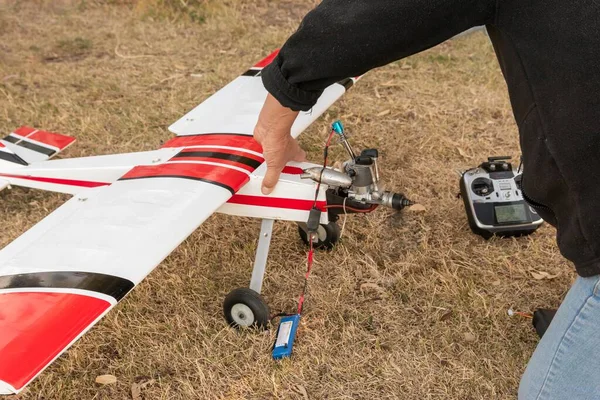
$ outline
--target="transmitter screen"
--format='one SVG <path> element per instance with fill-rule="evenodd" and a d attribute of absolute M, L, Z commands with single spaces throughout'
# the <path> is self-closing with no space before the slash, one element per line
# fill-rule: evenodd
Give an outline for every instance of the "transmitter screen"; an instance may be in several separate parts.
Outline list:
<path fill-rule="evenodd" d="M 495 206 L 495 210 L 496 216 L 498 223 L 509 223 L 528 222 L 525 206 L 525 204 L 517 204 L 513 205 Z"/>

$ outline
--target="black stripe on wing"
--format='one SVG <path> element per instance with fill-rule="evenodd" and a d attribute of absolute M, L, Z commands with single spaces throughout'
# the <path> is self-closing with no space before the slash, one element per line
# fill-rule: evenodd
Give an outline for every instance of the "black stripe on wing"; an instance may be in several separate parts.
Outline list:
<path fill-rule="evenodd" d="M 38 288 L 61 289 L 76 289 L 92 291 L 104 294 L 112 297 L 119 301 L 134 287 L 134 283 L 127 279 L 111 275 L 89 272 L 63 271 L 46 272 L 28 273 L 5 276 L 0 276 L 0 289 L 17 289 Z"/>
<path fill-rule="evenodd" d="M 57 151 L 53 149 L 45 147 L 23 139 L 11 135 L 7 135 L 3 140 L 28 149 L 36 152 L 44 154 L 49 157 L 53 156 Z"/>
<path fill-rule="evenodd" d="M 218 159 L 231 161 L 240 163 L 246 165 L 255 169 L 261 165 L 261 162 L 251 158 L 239 155 L 220 152 L 208 151 L 182 151 L 175 156 L 172 160 L 180 158 L 195 157 L 202 157 Z"/>

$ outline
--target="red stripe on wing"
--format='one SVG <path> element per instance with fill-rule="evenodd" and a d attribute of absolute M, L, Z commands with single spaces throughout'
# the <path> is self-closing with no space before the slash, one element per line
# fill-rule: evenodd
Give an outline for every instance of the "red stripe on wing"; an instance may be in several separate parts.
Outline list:
<path fill-rule="evenodd" d="M 40 182 L 47 183 L 65 185 L 71 186 L 88 187 L 88 188 L 111 185 L 109 183 L 101 182 L 87 181 L 67 179 L 54 178 L 44 177 L 26 176 L 13 174 L 0 174 L 0 176 L 20 179 Z"/>
<path fill-rule="evenodd" d="M 255 141 L 251 135 L 206 134 L 199 135 L 179 136 L 166 142 L 162 147 L 166 148 L 187 147 L 204 145 L 236 147 L 262 153 L 262 147 Z"/>
<path fill-rule="evenodd" d="M 276 50 L 268 56 L 253 66 L 256 68 L 263 68 L 270 64 L 276 57 L 279 53 L 280 50 L 278 49 Z"/>
<path fill-rule="evenodd" d="M 97 298 L 74 294 L 62 293 L 47 293 L 23 292 L 19 293 L 0 293 L 0 380 L 19 390 L 32 379 L 88 327 L 110 307 L 110 303 Z"/>
<path fill-rule="evenodd" d="M 162 164 L 157 166 L 139 166 L 135 167 L 123 176 L 120 180 L 160 177 L 170 177 L 196 179 L 210 182 L 225 186 L 233 192 L 239 190 L 243 185 L 249 181 L 249 176 L 243 172 L 223 166 L 189 163 L 181 163 Z"/>
<path fill-rule="evenodd" d="M 42 143 L 51 146 L 58 148 L 60 150 L 62 150 L 71 144 L 77 139 L 61 134 L 38 130 L 38 131 L 31 134 L 28 138 Z"/>
<path fill-rule="evenodd" d="M 254 196 L 248 195 L 236 194 L 229 199 L 228 203 L 244 205 L 267 207 L 289 209 L 308 211 L 315 205 L 313 200 L 283 198 L 279 198 L 266 196 Z M 316 207 L 325 212 L 326 201 L 317 201 Z"/>

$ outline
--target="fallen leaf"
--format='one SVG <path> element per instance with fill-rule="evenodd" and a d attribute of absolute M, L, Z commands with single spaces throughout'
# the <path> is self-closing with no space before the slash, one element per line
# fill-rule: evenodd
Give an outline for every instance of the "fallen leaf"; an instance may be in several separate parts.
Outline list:
<path fill-rule="evenodd" d="M 452 316 L 453 312 L 452 310 L 448 310 L 440 317 L 440 321 L 445 321 L 449 319 Z"/>
<path fill-rule="evenodd" d="M 303 396 L 305 400 L 309 400 L 309 397 L 307 392 L 304 386 L 298 384 L 297 386 L 296 384 L 296 391 Z"/>
<path fill-rule="evenodd" d="M 104 385 L 113 384 L 117 382 L 117 378 L 113 375 L 106 374 L 108 375 L 101 375 L 96 377 L 95 381 L 96 383 Z"/>
<path fill-rule="evenodd" d="M 464 338 L 466 342 L 474 342 L 476 340 L 476 336 L 472 333 L 468 332 L 464 334 Z"/>
<path fill-rule="evenodd" d="M 459 154 L 463 157 L 469 159 L 471 158 L 462 148 L 458 147 L 457 147 Z"/>
<path fill-rule="evenodd" d="M 401 375 L 403 374 L 401 368 L 396 365 L 398 364 L 396 364 L 392 361 L 390 361 L 390 365 Z"/>
<path fill-rule="evenodd" d="M 424 205 L 419 204 L 415 204 L 411 206 L 410 206 L 408 210 L 412 212 L 424 212 L 427 210 Z"/>
<path fill-rule="evenodd" d="M 559 273 L 552 275 L 543 271 L 535 271 L 531 270 L 530 273 L 534 279 L 539 280 L 545 280 L 543 279 L 549 280 L 553 279 L 559 276 L 561 274 Z"/>
<path fill-rule="evenodd" d="M 133 383 L 131 387 L 131 391 L 132 399 L 135 400 L 142 400 L 141 392 L 149 386 L 153 385 L 156 381 L 154 379 L 150 379 L 150 380 L 137 383 Z"/>
<path fill-rule="evenodd" d="M 374 283 L 366 282 L 368 283 L 362 283 L 360 286 L 361 293 L 362 292 L 364 292 L 368 290 L 368 289 L 372 289 L 379 292 L 383 292 L 385 290 L 378 285 Z"/>
<path fill-rule="evenodd" d="M 532 271 L 530 271 L 531 274 L 533 278 L 537 280 L 541 280 L 545 279 L 545 275 L 544 274 Z"/>
<path fill-rule="evenodd" d="M 142 400 L 141 393 L 141 389 L 139 384 L 134 383 L 131 387 L 131 395 L 133 400 Z"/>
<path fill-rule="evenodd" d="M 143 389 L 147 388 L 147 387 L 152 385 L 156 382 L 155 379 L 150 379 L 149 381 L 143 382 L 140 385 L 141 389 Z"/>

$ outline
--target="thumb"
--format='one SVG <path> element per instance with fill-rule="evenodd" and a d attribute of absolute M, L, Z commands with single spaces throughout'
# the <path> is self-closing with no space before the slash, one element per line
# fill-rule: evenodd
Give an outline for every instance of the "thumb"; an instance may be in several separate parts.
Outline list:
<path fill-rule="evenodd" d="M 264 177 L 261 190 L 264 195 L 270 194 L 274 189 L 279 179 L 282 170 L 281 168 L 267 167 L 267 171 Z"/>

